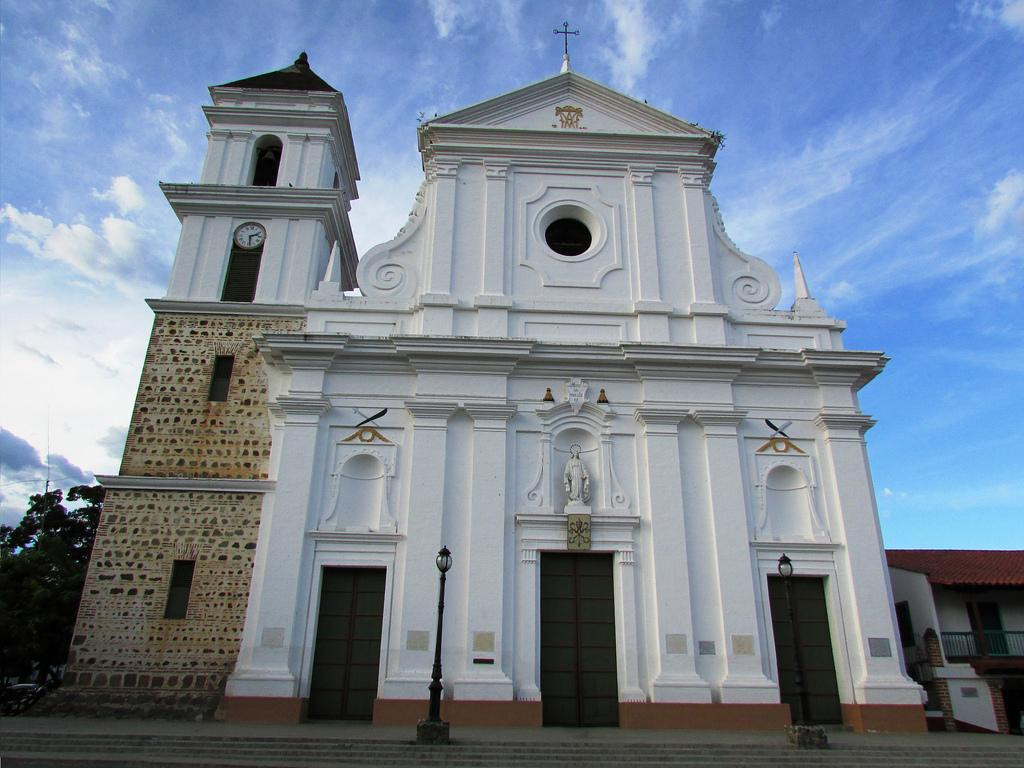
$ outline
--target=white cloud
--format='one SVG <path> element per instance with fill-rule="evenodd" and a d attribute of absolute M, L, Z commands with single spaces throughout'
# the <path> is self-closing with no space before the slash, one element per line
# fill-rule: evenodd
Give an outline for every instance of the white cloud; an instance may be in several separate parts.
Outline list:
<path fill-rule="evenodd" d="M 8 203 L 0 212 L 0 221 L 8 221 L 12 227 L 5 241 L 21 246 L 34 256 L 47 261 L 61 263 L 70 267 L 80 275 L 100 284 L 112 284 L 125 290 L 140 271 L 142 260 L 140 256 L 143 231 L 135 222 L 109 215 L 101 221 L 99 233 L 82 221 L 55 224 L 48 218 L 19 210 Z"/>
<path fill-rule="evenodd" d="M 444 39 L 448 37 L 457 23 L 460 17 L 466 16 L 468 8 L 464 5 L 460 6 L 457 0 L 427 0 L 439 38 Z"/>
<path fill-rule="evenodd" d="M 1024 35 L 1024 0 L 971 0 L 960 4 L 959 8 L 962 13 L 971 18 L 979 18 L 999 23 L 1011 31 Z"/>
<path fill-rule="evenodd" d="M 127 176 L 112 177 L 109 189 L 103 193 L 93 188 L 92 193 L 95 198 L 110 201 L 115 204 L 122 215 L 142 209 L 145 205 L 145 200 L 141 190 L 131 177 Z"/>
<path fill-rule="evenodd" d="M 762 10 L 759 19 L 760 25 L 764 33 L 769 33 L 775 28 L 782 17 L 783 11 L 781 3 L 775 2 L 768 8 Z"/>
<path fill-rule="evenodd" d="M 605 49 L 604 54 L 612 70 L 612 76 L 616 87 L 628 92 L 633 90 L 638 79 L 644 76 L 653 53 L 655 42 L 654 32 L 656 28 L 648 15 L 644 0 L 605 0 L 605 10 L 611 18 L 613 24 L 616 43 L 616 49 Z"/>
<path fill-rule="evenodd" d="M 978 232 L 990 236 L 1002 230 L 1007 226 L 1015 224 L 1024 234 L 1024 173 L 1013 168 L 996 184 L 987 197 L 985 214 L 977 224 Z"/>
<path fill-rule="evenodd" d="M 104 59 L 97 44 L 78 26 L 65 22 L 61 27 L 64 39 L 54 55 L 54 60 L 66 79 L 77 85 L 88 86 L 104 85 L 114 79 L 121 79 L 126 74 L 122 68 Z"/>

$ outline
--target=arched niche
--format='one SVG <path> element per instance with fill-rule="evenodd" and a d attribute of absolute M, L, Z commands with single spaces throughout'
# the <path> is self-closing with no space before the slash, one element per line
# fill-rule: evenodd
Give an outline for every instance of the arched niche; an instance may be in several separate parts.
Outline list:
<path fill-rule="evenodd" d="M 813 496 L 811 483 L 801 470 L 791 464 L 785 463 L 777 463 L 765 472 L 762 491 L 763 495 L 763 517 L 762 528 L 767 537 L 779 540 L 789 540 L 810 539 L 814 538 L 813 503 Z"/>
<path fill-rule="evenodd" d="M 611 424 L 614 413 L 608 406 L 587 402 L 573 404 L 564 402 L 557 405 L 538 409 L 540 428 L 536 441 L 536 457 L 522 487 L 522 507 L 526 510 L 560 513 L 564 510 L 566 502 L 563 475 L 571 446 L 576 442 L 581 448 L 581 455 L 590 476 L 590 503 L 595 514 L 629 514 L 632 502 L 619 481 L 613 458 Z"/>
<path fill-rule="evenodd" d="M 337 446 L 334 467 L 330 475 L 329 490 L 318 528 L 322 530 L 351 531 L 372 531 L 395 530 L 395 522 L 390 509 L 390 483 L 394 473 L 395 446 L 391 444 L 369 447 L 342 444 Z"/>

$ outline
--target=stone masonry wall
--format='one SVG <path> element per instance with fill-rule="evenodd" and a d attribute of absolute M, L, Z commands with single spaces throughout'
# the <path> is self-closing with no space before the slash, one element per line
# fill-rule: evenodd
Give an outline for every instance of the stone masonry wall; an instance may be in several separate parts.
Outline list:
<path fill-rule="evenodd" d="M 304 322 L 302 318 L 167 313 L 156 315 L 121 466 L 121 475 L 173 476 L 266 479 L 270 442 L 266 398 L 266 381 L 260 356 L 251 338 L 260 333 L 301 331 Z M 215 355 L 235 355 L 227 402 L 209 402 L 208 397 Z"/>
<path fill-rule="evenodd" d="M 263 496 L 259 493 L 109 489 L 105 502 L 85 583 L 63 688 L 44 709 L 53 713 L 177 717 L 211 716 L 236 659 L 243 627 Z M 252 337 L 259 333 L 302 330 L 302 318 L 167 313 L 156 316 L 121 468 L 122 475 L 266 479 L 270 440 L 265 374 Z M 164 619 L 173 560 L 192 559 L 196 562 L 187 613 L 184 619 Z M 207 401 L 214 359 L 217 354 L 235 355 L 227 402 Z"/>

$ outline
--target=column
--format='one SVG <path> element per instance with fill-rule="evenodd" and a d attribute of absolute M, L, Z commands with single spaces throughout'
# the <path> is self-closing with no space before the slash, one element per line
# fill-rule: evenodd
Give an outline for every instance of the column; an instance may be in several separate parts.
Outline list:
<path fill-rule="evenodd" d="M 539 559 L 537 550 L 524 542 L 518 540 L 516 551 L 520 559 L 516 572 L 516 586 L 514 624 L 515 628 L 515 698 L 520 701 L 541 701 L 539 672 L 539 639 L 540 633 L 539 612 Z"/>
<path fill-rule="evenodd" d="M 455 683 L 455 694 L 458 699 L 512 700 L 513 684 L 503 665 L 504 639 L 502 635 L 505 584 L 506 478 L 507 423 L 516 413 L 515 405 L 497 404 L 467 405 L 465 409 L 473 420 L 473 466 L 465 469 L 472 472 L 469 548 L 463 556 L 467 569 L 469 592 L 465 666 Z M 474 664 L 474 658 L 493 660 L 493 664 Z"/>
<path fill-rule="evenodd" d="M 779 699 L 778 686 L 764 674 L 755 598 L 757 579 L 751 561 L 750 536 L 744 489 L 747 485 L 742 468 L 741 446 L 737 428 L 747 412 L 743 409 L 695 410 L 692 417 L 704 429 L 707 473 L 715 561 L 704 565 L 716 571 L 709 583 L 717 583 L 722 611 L 720 641 L 725 671 L 720 694 L 722 703 L 777 703 Z"/>
<path fill-rule="evenodd" d="M 447 424 L 458 405 L 448 402 L 413 400 L 405 403 L 413 421 L 409 466 L 408 505 L 399 515 L 399 531 L 406 533 L 396 561 L 387 672 L 379 694 L 381 699 L 426 699 L 434 648 L 439 575 L 434 561 L 443 544 L 444 500 Z"/>
<path fill-rule="evenodd" d="M 630 549 L 615 553 L 613 578 L 615 603 L 616 642 L 618 650 L 618 698 L 620 702 L 646 702 L 646 696 L 640 685 L 639 672 L 639 656 L 642 652 L 638 636 L 637 598 L 634 551 Z"/>
<path fill-rule="evenodd" d="M 858 413 L 842 414 L 821 412 L 814 422 L 824 433 L 826 446 L 823 457 L 824 473 L 830 487 L 833 528 L 841 529 L 844 548 L 836 553 L 837 563 L 845 560 L 846 567 L 838 571 L 839 587 L 843 602 L 844 622 L 855 696 L 858 704 L 887 704 L 920 705 L 920 688 L 902 673 L 896 648 L 897 637 L 892 596 L 863 434 L 875 423 L 870 418 Z"/>
<path fill-rule="evenodd" d="M 696 673 L 695 658 L 696 644 L 693 630 L 689 576 L 690 570 L 686 546 L 678 426 L 686 412 L 681 409 L 644 407 L 637 410 L 636 418 L 643 426 L 643 445 L 648 475 L 651 535 L 650 567 L 646 569 L 647 605 L 651 608 L 648 622 L 657 650 L 648 648 L 652 681 L 651 699 L 656 702 L 678 702 L 707 703 L 711 701 L 710 685 Z"/>
<path fill-rule="evenodd" d="M 310 468 L 316 465 L 316 448 L 321 417 L 330 409 L 330 403 L 322 397 L 299 397 L 291 395 L 280 397 L 271 404 L 272 413 L 284 420 L 279 449 L 280 461 L 275 492 L 265 496 L 242 642 L 236 667 L 227 684 L 226 694 L 229 698 L 268 697 L 298 698 L 299 669 L 305 636 L 305 617 L 296 617 L 296 606 L 303 567 L 313 476 Z"/>

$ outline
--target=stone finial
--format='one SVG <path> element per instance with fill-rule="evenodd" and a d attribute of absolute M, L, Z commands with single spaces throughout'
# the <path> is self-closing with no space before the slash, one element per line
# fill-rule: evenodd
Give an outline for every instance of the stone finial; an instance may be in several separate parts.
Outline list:
<path fill-rule="evenodd" d="M 817 300 L 811 296 L 802 267 L 798 252 L 794 250 L 793 255 L 794 283 L 794 301 L 791 311 L 804 315 L 822 315 L 824 312 Z"/>
<path fill-rule="evenodd" d="M 310 70 L 310 66 L 308 62 L 308 54 L 303 50 L 293 64 L 300 69 Z"/>

